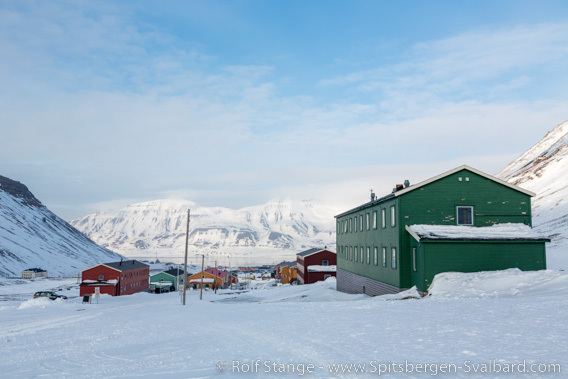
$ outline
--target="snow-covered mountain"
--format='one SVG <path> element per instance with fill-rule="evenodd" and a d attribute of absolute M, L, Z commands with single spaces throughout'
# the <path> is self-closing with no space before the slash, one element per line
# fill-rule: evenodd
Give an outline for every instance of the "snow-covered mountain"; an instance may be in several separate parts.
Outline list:
<path fill-rule="evenodd" d="M 558 252 L 558 256 L 549 256 L 549 266 L 555 266 L 558 260 L 562 260 L 564 266 L 568 260 L 568 239 L 568 121 L 559 125 L 552 130 L 539 142 L 509 164 L 495 176 L 534 192 L 538 195 L 532 200 L 533 218 L 533 226 L 539 232 L 551 237 L 552 241 L 548 249 Z"/>
<path fill-rule="evenodd" d="M 85 236 L 49 210 L 31 193 L 25 185 L 0 175 L 0 275 L 19 276 L 22 270 L 29 268 L 41 268 L 47 270 L 50 276 L 65 275 L 77 275 L 80 271 L 93 265 L 107 261 L 114 261 L 121 259 L 119 255 L 97 245 Z"/>
<path fill-rule="evenodd" d="M 78 220 L 71 221 L 72 225 L 101 245 L 132 258 L 156 258 L 173 260 L 183 256 L 185 249 L 187 210 L 191 209 L 191 217 L 189 238 L 190 254 L 204 254 L 221 258 L 234 257 L 233 262 L 243 261 L 244 257 L 250 257 L 249 263 L 271 263 L 285 258 L 289 259 L 301 250 L 313 247 L 334 247 L 335 241 L 334 216 L 336 211 L 312 201 L 295 201 L 289 200 L 271 201 L 263 205 L 244 208 L 236 210 L 220 207 L 201 207 L 190 201 L 166 199 L 146 202 L 130 205 L 118 211 L 90 214 Z"/>

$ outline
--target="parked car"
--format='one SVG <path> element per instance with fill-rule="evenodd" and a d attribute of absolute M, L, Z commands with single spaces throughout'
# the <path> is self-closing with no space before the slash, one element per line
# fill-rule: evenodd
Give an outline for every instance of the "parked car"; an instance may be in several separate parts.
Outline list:
<path fill-rule="evenodd" d="M 50 291 L 39 291 L 34 294 L 33 298 L 38 298 L 47 297 L 51 299 L 51 300 L 55 300 L 58 298 L 64 299 L 68 299 L 66 296 L 57 294 L 57 293 Z"/>

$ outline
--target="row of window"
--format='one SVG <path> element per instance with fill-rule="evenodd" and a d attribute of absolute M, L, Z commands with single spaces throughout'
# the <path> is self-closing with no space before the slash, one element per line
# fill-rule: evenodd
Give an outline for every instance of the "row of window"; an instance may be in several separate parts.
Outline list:
<path fill-rule="evenodd" d="M 371 228 L 376 230 L 378 226 L 378 211 L 373 211 L 371 220 L 371 215 L 368 211 L 363 217 L 363 214 L 353 216 L 347 219 L 337 221 L 337 234 L 343 234 L 366 230 L 369 231 Z M 474 225 L 473 214 L 473 206 L 456 206 L 457 220 L 457 225 Z M 390 207 L 390 227 L 396 227 L 396 211 L 394 205 Z M 387 227 L 387 215 L 386 208 L 381 208 L 381 226 L 383 229 Z"/>
<path fill-rule="evenodd" d="M 369 265 L 371 264 L 371 248 L 367 246 L 366 248 L 362 246 L 359 247 L 355 246 L 340 246 L 340 254 L 344 259 L 355 262 L 365 263 Z M 391 268 L 396 269 L 397 267 L 397 251 L 396 247 L 391 247 Z M 387 267 L 387 247 L 381 247 L 381 263 L 382 267 Z M 378 248 L 374 246 L 373 251 L 373 265 L 377 266 L 379 265 L 378 258 Z"/>
<path fill-rule="evenodd" d="M 378 211 L 374 210 L 372 214 L 372 220 L 371 215 L 368 211 L 365 215 L 361 214 L 337 222 L 337 233 L 340 234 L 349 233 L 366 230 L 374 229 L 376 230 L 378 226 Z M 396 211 L 394 205 L 390 207 L 390 227 L 396 227 Z M 381 208 L 381 226 L 383 229 L 387 227 L 387 208 Z"/>

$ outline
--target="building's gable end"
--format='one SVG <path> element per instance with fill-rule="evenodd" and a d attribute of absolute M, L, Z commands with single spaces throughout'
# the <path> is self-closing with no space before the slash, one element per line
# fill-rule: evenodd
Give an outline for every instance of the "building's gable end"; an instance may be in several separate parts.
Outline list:
<path fill-rule="evenodd" d="M 467 170 L 473 173 L 486 178 L 497 183 L 515 190 L 523 193 L 532 197 L 537 196 L 534 192 L 527 190 L 490 175 L 471 167 L 466 165 L 461 166 L 456 168 L 411 186 L 398 191 L 394 192 L 394 196 L 401 196 L 409 192 L 410 192 L 451 175 L 463 170 Z"/>

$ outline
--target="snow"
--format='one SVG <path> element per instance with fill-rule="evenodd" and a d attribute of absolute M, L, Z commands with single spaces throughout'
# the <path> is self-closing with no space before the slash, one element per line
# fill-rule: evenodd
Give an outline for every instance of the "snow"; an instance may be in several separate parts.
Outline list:
<path fill-rule="evenodd" d="M 568 134 L 568 122 L 564 122 L 553 129 L 540 141 L 530 148 L 518 158 L 513 161 L 495 176 L 536 193 L 536 197 L 532 199 L 533 223 L 535 230 L 543 234 L 551 236 L 551 243 L 547 245 L 547 267 L 557 269 L 568 270 Z"/>
<path fill-rule="evenodd" d="M 320 265 L 311 265 L 307 267 L 309 272 L 336 272 L 336 265 L 326 265 L 328 266 Z"/>
<path fill-rule="evenodd" d="M 188 283 L 199 283 L 203 282 L 204 283 L 211 283 L 215 282 L 215 279 L 213 278 L 205 278 L 201 279 L 193 279 Z"/>
<path fill-rule="evenodd" d="M 101 296 L 98 303 L 82 304 L 76 284 L 67 294 L 70 300 L 23 299 L 0 301 L 0 368 L 3 377 L 16 378 L 41 377 L 145 378 L 272 377 L 352 378 L 357 377 L 377 377 L 379 369 L 414 369 L 411 373 L 391 372 L 387 377 L 405 377 L 428 378 L 444 369 L 441 364 L 455 365 L 455 371 L 441 377 L 479 378 L 484 377 L 562 377 L 563 374 L 539 373 L 529 375 L 480 373 L 489 368 L 522 367 L 526 369 L 551 369 L 555 367 L 538 365 L 560 364 L 564 373 L 568 365 L 568 324 L 564 321 L 568 310 L 568 274 L 548 270 L 523 273 L 517 270 L 467 274 L 449 273 L 435 277 L 432 296 L 419 298 L 411 293 L 376 297 L 335 292 L 335 278 L 313 284 L 273 286 L 265 282 L 252 282 L 258 289 L 243 291 L 203 291 L 203 301 L 199 300 L 200 291 L 188 291 L 186 306 L 181 306 L 179 293 L 154 294 L 142 293 L 120 297 Z M 21 294 L 34 292 L 40 282 L 44 289 L 61 287 L 63 281 L 23 281 L 21 285 L 5 279 L 0 287 Z M 366 374 L 341 372 L 340 363 L 344 370 L 364 367 Z M 430 364 L 428 371 L 417 372 L 417 364 Z"/>
<path fill-rule="evenodd" d="M 535 231 L 529 226 L 523 224 L 513 223 L 506 223 L 483 227 L 455 225 L 411 225 L 407 227 L 421 239 L 457 239 L 480 240 L 538 240 L 547 239 L 547 237 Z"/>

